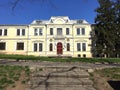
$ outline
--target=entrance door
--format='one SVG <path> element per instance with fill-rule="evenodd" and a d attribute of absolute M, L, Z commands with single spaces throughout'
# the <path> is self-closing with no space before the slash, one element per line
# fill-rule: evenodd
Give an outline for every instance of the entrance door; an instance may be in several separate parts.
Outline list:
<path fill-rule="evenodd" d="M 63 47 L 61 42 L 57 43 L 57 54 L 63 54 Z"/>

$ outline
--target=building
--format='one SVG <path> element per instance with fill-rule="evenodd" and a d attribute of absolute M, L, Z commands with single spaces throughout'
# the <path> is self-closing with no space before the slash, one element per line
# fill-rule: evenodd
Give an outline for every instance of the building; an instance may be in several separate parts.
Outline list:
<path fill-rule="evenodd" d="M 27 25 L 0 25 L 0 53 L 9 54 L 21 54 L 26 55 L 45 56 L 50 56 L 48 57 L 55 56 L 61 56 L 80 57 L 92 57 L 91 50 L 91 34 L 90 36 L 91 30 L 91 26 L 87 21 L 83 20 L 70 20 L 68 16 L 53 16 L 49 19 L 51 20 L 34 20 L 31 24 Z"/>

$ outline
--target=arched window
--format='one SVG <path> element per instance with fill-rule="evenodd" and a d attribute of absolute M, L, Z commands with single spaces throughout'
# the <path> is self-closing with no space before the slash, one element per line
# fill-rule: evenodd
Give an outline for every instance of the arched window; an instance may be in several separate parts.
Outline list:
<path fill-rule="evenodd" d="M 67 51 L 70 51 L 70 45 L 71 44 L 67 43 Z"/>
<path fill-rule="evenodd" d="M 53 45 L 54 44 L 50 43 L 49 48 L 50 51 L 53 51 Z"/>

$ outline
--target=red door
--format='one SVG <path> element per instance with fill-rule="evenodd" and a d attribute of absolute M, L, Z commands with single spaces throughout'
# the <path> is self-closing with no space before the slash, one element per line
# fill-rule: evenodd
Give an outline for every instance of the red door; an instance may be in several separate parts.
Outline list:
<path fill-rule="evenodd" d="M 63 53 L 63 49 L 62 44 L 60 41 L 58 44 L 57 42 L 57 54 L 62 54 Z"/>

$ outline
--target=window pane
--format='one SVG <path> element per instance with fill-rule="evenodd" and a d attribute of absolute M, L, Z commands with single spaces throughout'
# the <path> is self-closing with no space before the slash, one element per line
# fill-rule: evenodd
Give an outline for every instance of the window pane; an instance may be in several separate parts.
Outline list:
<path fill-rule="evenodd" d="M 50 51 L 53 51 L 53 44 L 51 42 L 49 47 Z"/>
<path fill-rule="evenodd" d="M 40 27 L 39 31 L 39 35 L 42 35 L 42 29 Z"/>
<path fill-rule="evenodd" d="M 85 28 L 82 28 L 82 35 L 85 35 Z"/>
<path fill-rule="evenodd" d="M 37 43 L 34 43 L 34 51 L 37 51 Z"/>
<path fill-rule="evenodd" d="M 34 30 L 34 35 L 37 36 L 38 34 L 36 27 Z"/>
<path fill-rule="evenodd" d="M 77 51 L 81 51 L 81 47 L 80 43 L 77 43 Z"/>
<path fill-rule="evenodd" d="M 66 35 L 69 35 L 69 28 L 66 28 Z"/>
<path fill-rule="evenodd" d="M 25 29 L 22 29 L 22 36 L 25 36 Z"/>
<path fill-rule="evenodd" d="M 42 43 L 39 43 L 39 51 L 42 51 Z"/>
<path fill-rule="evenodd" d="M 80 28 L 77 28 L 77 35 L 80 35 Z"/>
<path fill-rule="evenodd" d="M 57 35 L 62 35 L 62 28 L 57 28 Z"/>
<path fill-rule="evenodd" d="M 50 28 L 50 35 L 53 35 L 53 28 Z"/>
<path fill-rule="evenodd" d="M 7 33 L 7 29 L 4 29 L 4 34 L 6 37 Z"/>
<path fill-rule="evenodd" d="M 20 29 L 17 29 L 17 36 L 20 36 Z"/>
<path fill-rule="evenodd" d="M 24 50 L 24 43 L 17 43 L 17 50 Z"/>
<path fill-rule="evenodd" d="M 86 51 L 86 43 L 82 43 L 82 50 L 85 51 Z"/>
<path fill-rule="evenodd" d="M 6 46 L 6 43 L 5 42 L 1 42 L 0 45 L 0 50 L 5 50 Z"/>
<path fill-rule="evenodd" d="M 70 45 L 71 44 L 67 43 L 67 51 L 70 51 Z"/>
<path fill-rule="evenodd" d="M 2 36 L 2 29 L 0 29 L 0 36 Z"/>

